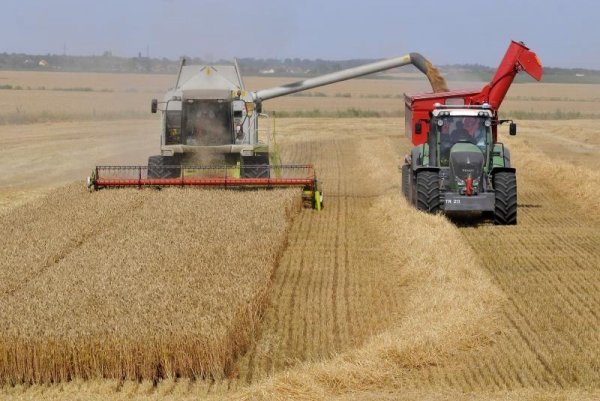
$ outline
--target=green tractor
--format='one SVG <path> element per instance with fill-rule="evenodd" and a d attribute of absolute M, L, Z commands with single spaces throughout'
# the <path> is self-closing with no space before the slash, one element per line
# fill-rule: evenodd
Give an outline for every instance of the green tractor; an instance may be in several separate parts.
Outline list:
<path fill-rule="evenodd" d="M 469 108 L 455 108 L 439 105 L 431 114 L 427 143 L 414 147 L 402 170 L 402 190 L 407 199 L 421 210 L 434 213 L 440 210 L 447 212 L 471 212 L 478 211 L 488 215 L 492 215 L 496 224 L 517 224 L 517 193 L 516 172 L 510 163 L 510 152 L 504 145 L 493 140 L 492 125 L 503 121 L 494 121 L 492 112 L 487 105 Z M 516 125 L 511 122 L 510 129 L 511 136 L 516 134 Z M 422 130 L 422 124 L 417 124 L 417 131 Z"/>
<path fill-rule="evenodd" d="M 511 120 L 499 120 L 498 109 L 518 71 L 524 70 L 535 79 L 540 80 L 543 72 L 539 58 L 522 43 L 512 41 L 492 81 L 480 91 L 449 91 L 405 96 L 406 136 L 410 138 L 415 146 L 402 167 L 402 190 L 405 197 L 420 210 L 432 213 L 440 211 L 449 214 L 472 214 L 478 212 L 485 216 L 493 217 L 494 223 L 501 225 L 513 225 L 517 223 L 517 187 L 516 170 L 511 164 L 510 152 L 498 139 L 498 126 L 510 121 L 510 135 L 516 135 L 516 124 Z"/>

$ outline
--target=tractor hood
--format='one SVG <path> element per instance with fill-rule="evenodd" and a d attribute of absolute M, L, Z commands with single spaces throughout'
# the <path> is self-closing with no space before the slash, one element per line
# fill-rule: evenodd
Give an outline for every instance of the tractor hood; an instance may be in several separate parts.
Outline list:
<path fill-rule="evenodd" d="M 475 189 L 479 186 L 482 177 L 484 164 L 484 156 L 481 150 L 474 144 L 467 142 L 458 142 L 451 148 L 449 160 L 450 170 L 450 178 L 451 182 L 462 196 L 464 192 L 467 180 L 471 179 Z"/>

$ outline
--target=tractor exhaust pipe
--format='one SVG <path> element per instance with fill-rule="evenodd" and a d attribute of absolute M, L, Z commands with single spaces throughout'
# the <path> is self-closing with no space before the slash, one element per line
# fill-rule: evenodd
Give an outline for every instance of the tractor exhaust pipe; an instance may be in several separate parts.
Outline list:
<path fill-rule="evenodd" d="M 339 71 L 276 87 L 257 91 L 252 94 L 255 101 L 259 103 L 266 100 L 334 83 L 406 65 L 412 64 L 427 76 L 432 86 L 434 92 L 448 91 L 444 78 L 439 73 L 437 69 L 424 57 L 418 53 L 411 53 L 400 57 L 384 60 Z"/>

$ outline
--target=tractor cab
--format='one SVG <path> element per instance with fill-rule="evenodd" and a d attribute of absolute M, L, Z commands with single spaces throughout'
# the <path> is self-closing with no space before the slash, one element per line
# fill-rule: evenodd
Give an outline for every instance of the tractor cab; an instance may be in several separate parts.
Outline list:
<path fill-rule="evenodd" d="M 492 132 L 492 115 L 491 111 L 483 109 L 453 109 L 442 108 L 434 110 L 430 123 L 430 132 L 428 136 L 428 141 L 430 141 L 430 148 L 435 149 L 438 157 L 438 163 L 440 167 L 449 167 L 450 157 L 452 149 L 465 148 L 472 148 L 475 152 L 475 147 L 480 151 L 486 160 L 489 158 L 488 145 L 493 143 Z M 467 146 L 472 144 L 474 147 Z"/>

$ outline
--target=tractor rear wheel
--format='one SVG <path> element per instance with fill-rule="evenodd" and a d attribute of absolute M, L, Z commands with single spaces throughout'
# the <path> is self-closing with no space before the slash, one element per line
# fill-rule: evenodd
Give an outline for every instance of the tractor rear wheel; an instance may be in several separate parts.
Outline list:
<path fill-rule="evenodd" d="M 439 184 L 439 176 L 437 172 L 433 171 L 419 171 L 416 176 L 416 207 L 420 210 L 432 213 L 436 213 L 440 207 Z"/>
<path fill-rule="evenodd" d="M 401 169 L 402 177 L 401 188 L 402 186 L 402 192 L 406 199 L 410 201 L 410 167 L 408 164 L 404 164 Z"/>
<path fill-rule="evenodd" d="M 498 225 L 517 225 L 517 187 L 516 174 L 513 172 L 499 172 L 494 175 L 493 181 L 495 192 L 495 200 L 494 223 Z"/>
<path fill-rule="evenodd" d="M 148 170 L 147 174 L 148 178 L 178 178 L 181 174 L 181 170 L 179 158 L 172 156 L 162 156 L 153 156 L 149 157 L 148 162 Z"/>

